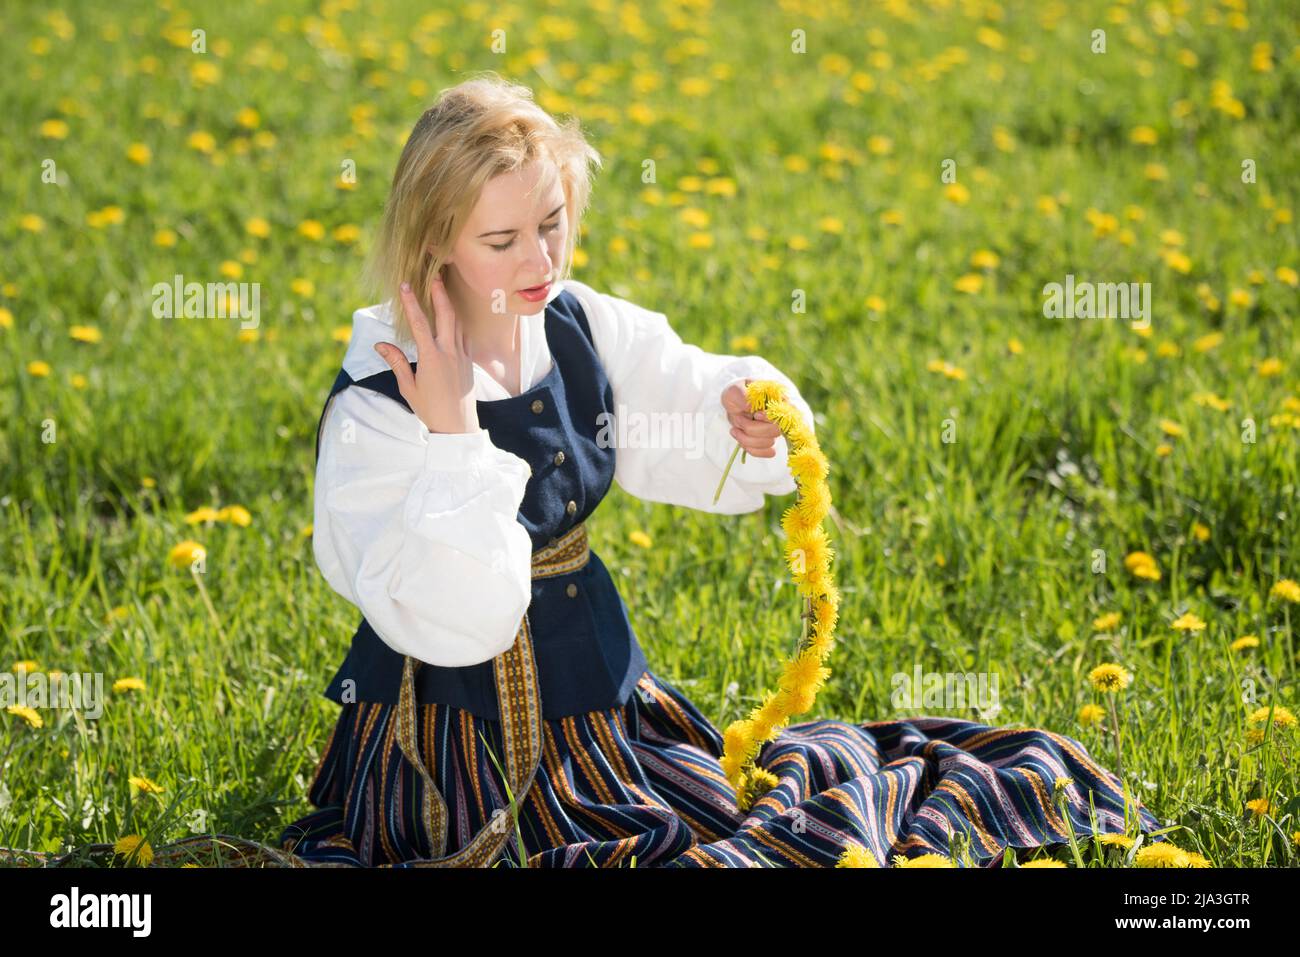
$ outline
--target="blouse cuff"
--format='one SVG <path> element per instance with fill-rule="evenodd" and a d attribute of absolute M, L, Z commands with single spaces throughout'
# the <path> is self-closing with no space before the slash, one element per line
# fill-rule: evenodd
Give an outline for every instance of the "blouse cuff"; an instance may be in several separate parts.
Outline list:
<path fill-rule="evenodd" d="M 421 423 L 419 427 L 420 440 L 426 445 L 425 469 L 435 471 L 462 471 L 492 463 L 494 459 L 504 456 L 524 462 L 516 456 L 499 448 L 492 443 L 487 429 L 480 428 L 475 431 L 463 433 L 445 433 L 431 432 Z M 528 475 L 531 475 L 531 467 L 524 463 Z"/>

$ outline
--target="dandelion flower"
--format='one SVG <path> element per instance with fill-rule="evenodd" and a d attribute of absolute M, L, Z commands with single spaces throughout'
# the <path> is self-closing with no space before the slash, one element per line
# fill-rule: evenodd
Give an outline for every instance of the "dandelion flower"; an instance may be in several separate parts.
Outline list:
<path fill-rule="evenodd" d="M 1088 677 L 1095 689 L 1103 692 L 1112 693 L 1128 686 L 1132 680 L 1132 675 L 1128 670 L 1116 663 L 1103 663 L 1090 671 Z"/>

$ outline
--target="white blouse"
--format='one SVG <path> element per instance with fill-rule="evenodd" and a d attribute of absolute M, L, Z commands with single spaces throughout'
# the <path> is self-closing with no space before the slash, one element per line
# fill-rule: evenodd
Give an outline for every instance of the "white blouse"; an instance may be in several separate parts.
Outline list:
<path fill-rule="evenodd" d="M 532 469 L 523 459 L 493 445 L 485 428 L 469 433 L 431 433 L 419 418 L 388 397 L 363 387 L 349 387 L 334 397 L 323 419 L 314 490 L 313 553 L 330 588 L 358 607 L 380 638 L 396 651 L 436 666 L 461 667 L 487 661 L 509 649 L 531 598 L 531 538 L 517 516 Z M 735 444 L 720 396 L 729 384 L 747 377 L 779 380 L 815 432 L 812 412 L 791 380 L 762 357 L 713 354 L 683 342 L 664 316 L 571 279 L 553 284 L 547 304 L 565 289 L 577 296 L 591 327 L 595 348 L 612 388 L 616 419 L 654 419 L 647 413 L 680 412 L 679 441 L 666 443 L 647 427 L 642 440 L 622 444 L 615 429 L 615 483 L 637 498 L 723 514 L 747 513 L 760 509 L 765 495 L 787 495 L 797 488 L 787 469 L 787 440 L 778 435 L 773 458 L 737 455 L 717 505 L 711 500 Z M 342 368 L 355 380 L 390 368 L 372 347 L 379 341 L 395 343 L 390 303 L 357 310 Z M 522 391 L 527 391 L 550 371 L 552 360 L 545 337 L 545 304 L 534 315 L 520 315 Z M 509 398 L 509 393 L 481 367 L 474 363 L 475 395 L 480 402 Z M 403 348 L 410 362 L 419 359 L 414 345 Z M 699 440 L 683 430 L 700 422 Z"/>

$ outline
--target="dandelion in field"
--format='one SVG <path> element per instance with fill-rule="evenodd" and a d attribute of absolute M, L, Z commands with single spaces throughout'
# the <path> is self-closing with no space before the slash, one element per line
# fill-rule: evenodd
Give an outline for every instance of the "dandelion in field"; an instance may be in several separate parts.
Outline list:
<path fill-rule="evenodd" d="M 226 278 L 237 279 L 241 277 L 243 273 L 243 267 L 238 261 L 226 260 L 221 263 L 219 267 L 219 271 L 222 276 Z"/>
<path fill-rule="evenodd" d="M 264 219 L 260 217 L 255 217 L 246 221 L 245 226 L 246 232 L 251 235 L 258 238 L 266 238 L 270 235 L 271 227 L 269 223 Z"/>
<path fill-rule="evenodd" d="M 255 129 L 259 127 L 261 123 L 260 115 L 257 110 L 251 107 L 243 107 L 235 116 L 235 122 L 240 126 L 246 129 Z"/>
<path fill-rule="evenodd" d="M 1270 357 L 1260 361 L 1256 367 L 1257 373 L 1262 377 L 1271 377 L 1279 375 L 1283 370 L 1284 366 L 1281 360 L 1275 357 Z"/>
<path fill-rule="evenodd" d="M 799 173 L 807 172 L 809 168 L 809 163 L 807 159 L 802 156 L 796 154 L 792 154 L 785 157 L 783 161 L 784 167 L 788 172 Z"/>
<path fill-rule="evenodd" d="M 142 476 L 140 481 L 143 488 L 150 489 L 156 487 L 156 480 L 150 476 Z"/>
<path fill-rule="evenodd" d="M 153 852 L 151 846 L 139 835 L 127 835 L 117 840 L 114 844 L 115 853 L 126 858 L 128 863 L 140 866 L 149 866 L 153 859 Z"/>
<path fill-rule="evenodd" d="M 980 292 L 983 287 L 984 279 L 981 275 L 974 273 L 969 273 L 961 276 L 954 283 L 954 288 L 956 291 L 972 295 Z"/>
<path fill-rule="evenodd" d="M 837 861 L 835 867 L 840 868 L 876 868 L 880 866 L 876 859 L 868 849 L 859 843 L 853 841 L 845 850 Z"/>
<path fill-rule="evenodd" d="M 137 142 L 129 145 L 126 151 L 126 158 L 134 164 L 142 166 L 147 165 L 151 162 L 152 154 L 150 149 L 146 144 Z"/>
<path fill-rule="evenodd" d="M 649 549 L 652 545 L 652 539 L 648 534 L 641 530 L 633 530 L 629 535 L 629 540 L 640 547 Z"/>
<path fill-rule="evenodd" d="M 1164 841 L 1145 845 L 1138 850 L 1134 860 L 1135 866 L 1145 868 L 1181 868 L 1190 866 L 1191 862 L 1187 852 L 1167 841 Z"/>
<path fill-rule="evenodd" d="M 1114 663 L 1104 663 L 1097 666 L 1090 671 L 1088 677 L 1095 690 L 1107 693 L 1113 693 L 1126 687 L 1132 682 L 1132 674 L 1121 665 Z"/>
<path fill-rule="evenodd" d="M 311 219 L 301 221 L 297 229 L 299 235 L 309 240 L 318 241 L 324 238 L 325 234 L 325 227 L 318 221 Z"/>
<path fill-rule="evenodd" d="M 332 238 L 337 242 L 343 244 L 351 244 L 357 242 L 360 237 L 360 228 L 353 224 L 341 224 L 334 229 L 332 233 Z"/>
<path fill-rule="evenodd" d="M 881 156 L 889 154 L 893 148 L 893 142 L 891 138 L 881 135 L 873 135 L 867 139 L 867 149 L 873 155 Z"/>
<path fill-rule="evenodd" d="M 206 131 L 199 130 L 191 133 L 187 139 L 187 146 L 192 149 L 198 152 L 209 155 L 215 151 L 216 145 L 215 137 L 210 133 Z"/>
<path fill-rule="evenodd" d="M 39 215 L 31 213 L 23 215 L 19 221 L 20 228 L 26 231 L 34 233 L 42 232 L 45 228 L 45 222 Z"/>
<path fill-rule="evenodd" d="M 132 676 L 128 676 L 116 680 L 112 686 L 112 691 L 116 693 L 121 693 L 145 690 L 145 684 L 142 679 Z"/>
<path fill-rule="evenodd" d="M 157 231 L 154 236 L 153 241 L 155 245 L 161 248 L 171 248 L 176 246 L 178 241 L 178 236 L 174 231 L 168 228 L 164 228 Z"/>
<path fill-rule="evenodd" d="M 1158 133 L 1152 126 L 1143 125 L 1134 128 L 1130 134 L 1130 141 L 1135 144 L 1140 145 L 1155 145 L 1158 141 Z"/>
<path fill-rule="evenodd" d="M 216 509 L 210 506 L 202 506 L 187 514 L 183 520 L 188 524 L 197 524 L 203 522 L 210 522 L 218 520 L 218 513 Z"/>
<path fill-rule="evenodd" d="M 40 135 L 44 138 L 57 139 L 65 139 L 68 135 L 69 131 L 69 127 L 66 121 L 57 118 L 43 121 L 40 125 L 39 130 Z"/>
<path fill-rule="evenodd" d="M 23 719 L 27 723 L 29 727 L 36 729 L 43 727 L 44 721 L 40 714 L 32 707 L 24 705 L 10 705 L 5 708 L 7 713 Z"/>
<path fill-rule="evenodd" d="M 867 297 L 863 304 L 870 310 L 875 313 L 882 313 L 886 310 L 887 306 L 886 300 L 881 296 L 873 294 Z"/>
<path fill-rule="evenodd" d="M 1284 266 L 1279 266 L 1275 271 L 1275 275 L 1278 280 L 1290 286 L 1295 287 L 1300 284 L 1300 274 L 1294 269 Z"/>
<path fill-rule="evenodd" d="M 1281 579 L 1272 586 L 1269 594 L 1269 598 L 1279 598 L 1290 603 L 1300 603 L 1300 584 L 1290 579 Z"/>
<path fill-rule="evenodd" d="M 251 523 L 251 515 L 247 509 L 239 505 L 227 505 L 216 512 L 216 520 L 225 522 L 247 528 Z"/>
<path fill-rule="evenodd" d="M 1124 562 L 1126 569 L 1136 577 L 1148 580 L 1159 581 L 1162 576 L 1155 558 L 1146 552 L 1136 551 L 1126 555 Z"/>
<path fill-rule="evenodd" d="M 1104 846 L 1114 846 L 1127 850 L 1131 848 L 1134 842 L 1134 838 L 1125 834 L 1111 833 L 1101 833 L 1095 835 L 1096 839 Z"/>
<path fill-rule="evenodd" d="M 1156 455 L 1160 457 L 1166 457 L 1172 454 L 1173 450 L 1173 446 L 1167 443 L 1160 443 L 1154 450 Z"/>
<path fill-rule="evenodd" d="M 1257 816 L 1263 816 L 1272 812 L 1273 808 L 1267 798 L 1258 798 L 1245 802 L 1245 807 Z"/>
<path fill-rule="evenodd" d="M 903 224 L 904 220 L 904 215 L 902 211 L 897 209 L 890 209 L 882 212 L 880 216 L 880 221 L 882 225 L 893 226 L 899 226 Z"/>
<path fill-rule="evenodd" d="M 1189 632 L 1198 632 L 1205 629 L 1206 625 L 1205 621 L 1200 618 L 1192 612 L 1186 612 L 1171 623 L 1171 627 L 1178 631 Z"/>
<path fill-rule="evenodd" d="M 308 279 L 299 277 L 291 281 L 290 288 L 293 293 L 303 298 L 312 298 L 315 293 L 314 283 Z"/>
<path fill-rule="evenodd" d="M 1024 351 L 1024 347 L 1020 340 L 1013 337 L 1007 341 L 1007 350 L 1013 355 L 1021 355 Z"/>
<path fill-rule="evenodd" d="M 1169 340 L 1164 340 L 1157 345 L 1156 351 L 1157 357 L 1168 358 L 1179 357 L 1180 350 L 1177 344 Z M 1148 331 L 1150 327 L 1146 327 Z"/>
<path fill-rule="evenodd" d="M 688 247 L 695 249 L 706 249 L 714 246 L 712 233 L 705 232 L 695 232 L 688 237 Z M 809 243 L 806 238 L 799 235 L 791 236 L 788 244 L 789 248 L 797 250 L 809 248 Z"/>
<path fill-rule="evenodd" d="M 351 341 L 352 328 L 349 326 L 339 326 L 334 328 L 331 334 L 332 340 L 343 343 L 347 343 Z"/>
<path fill-rule="evenodd" d="M 1279 728 L 1286 730 L 1296 729 L 1297 720 L 1294 714 L 1286 706 L 1274 705 L 1272 707 L 1262 706 L 1253 711 L 1247 718 L 1247 724 L 1252 727 L 1270 722 L 1270 709 L 1272 712 L 1271 723 Z"/>
<path fill-rule="evenodd" d="M 1066 868 L 1067 866 L 1064 862 L 1048 858 L 1041 858 L 1022 863 L 1018 865 L 1021 868 Z"/>
<path fill-rule="evenodd" d="M 1099 725 L 1104 718 L 1105 712 L 1102 707 L 1094 703 L 1090 703 L 1083 706 L 1080 710 L 1078 716 L 1078 720 L 1081 725 L 1085 727 Z"/>
<path fill-rule="evenodd" d="M 69 328 L 69 334 L 71 338 L 77 341 L 88 343 L 97 343 L 101 341 L 102 337 L 100 330 L 96 327 L 88 325 L 74 325 Z"/>
<path fill-rule="evenodd" d="M 1215 409 L 1219 411 L 1226 411 L 1231 408 L 1231 403 L 1227 400 L 1222 398 L 1211 392 L 1197 392 L 1192 395 L 1192 400 L 1198 405 Z"/>
<path fill-rule="evenodd" d="M 27 364 L 26 369 L 29 374 L 36 377 L 45 377 L 49 376 L 51 369 L 50 365 L 43 360 L 32 360 Z"/>
<path fill-rule="evenodd" d="M 1189 257 L 1180 251 L 1176 250 L 1162 250 L 1162 257 L 1166 265 L 1171 269 L 1183 274 L 1189 274 L 1192 268 L 1192 263 Z"/>
<path fill-rule="evenodd" d="M 1184 436 L 1185 432 L 1184 428 L 1176 422 L 1168 419 L 1160 419 L 1158 425 L 1161 431 L 1165 434 L 1175 438 Z"/>
<path fill-rule="evenodd" d="M 241 343 L 250 343 L 260 340 L 260 329 L 251 328 L 249 329 L 241 329 L 237 336 L 237 341 Z"/>
<path fill-rule="evenodd" d="M 1114 611 L 1099 616 L 1093 620 L 1092 624 L 1094 629 L 1098 631 L 1108 631 L 1118 627 L 1122 619 L 1122 612 Z"/>
<path fill-rule="evenodd" d="M 957 205 L 964 205 L 968 203 L 971 195 L 969 189 L 963 184 L 955 182 L 947 185 L 944 191 L 945 198 Z"/>
<path fill-rule="evenodd" d="M 1230 650 L 1234 652 L 1240 652 L 1252 649 L 1258 648 L 1260 644 L 1258 637 L 1254 635 L 1245 635 L 1233 641 L 1230 645 Z"/>
<path fill-rule="evenodd" d="M 173 546 L 168 555 L 168 560 L 171 565 L 179 569 L 186 569 L 192 567 L 193 563 L 203 560 L 206 556 L 206 549 L 200 544 L 192 540 L 185 540 Z"/>
<path fill-rule="evenodd" d="M 1057 200 L 1049 195 L 1040 195 L 1036 201 L 1036 207 L 1039 213 L 1045 216 L 1054 217 L 1059 215 L 1059 206 Z"/>
<path fill-rule="evenodd" d="M 14 320 L 12 312 L 8 308 L 0 307 L 0 329 L 12 329 L 14 324 Z"/>
<path fill-rule="evenodd" d="M 1209 527 L 1198 521 L 1193 523 L 1192 530 L 1193 537 L 1198 541 L 1207 541 L 1211 536 L 1211 531 Z"/>
<path fill-rule="evenodd" d="M 1169 174 L 1166 165 L 1159 163 L 1149 163 L 1144 165 L 1143 174 L 1147 180 L 1155 182 L 1163 182 L 1168 180 Z"/>
<path fill-rule="evenodd" d="M 930 360 L 927 364 L 927 370 L 940 373 L 951 379 L 960 380 L 964 380 L 966 376 L 965 372 L 958 367 L 944 360 L 935 358 Z"/>
<path fill-rule="evenodd" d="M 133 775 L 128 777 L 129 783 L 142 793 L 163 793 L 165 789 L 146 777 L 142 776 Z"/>
<path fill-rule="evenodd" d="M 1000 262 L 1000 258 L 995 252 L 985 249 L 974 251 L 970 259 L 970 264 L 972 268 L 981 269 L 996 269 Z"/>
<path fill-rule="evenodd" d="M 1195 351 L 1203 353 L 1217 348 L 1224 340 L 1224 334 L 1216 331 L 1200 337 L 1193 342 L 1193 347 Z"/>
<path fill-rule="evenodd" d="M 892 866 L 896 868 L 952 868 L 956 865 L 946 856 L 935 853 L 928 853 L 909 858 L 899 855 L 895 855 L 892 861 Z"/>

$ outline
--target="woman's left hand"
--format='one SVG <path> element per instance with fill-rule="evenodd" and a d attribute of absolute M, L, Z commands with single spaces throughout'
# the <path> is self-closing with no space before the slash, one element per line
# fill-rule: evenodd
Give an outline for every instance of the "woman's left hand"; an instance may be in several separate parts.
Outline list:
<path fill-rule="evenodd" d="M 751 413 L 745 390 L 739 382 L 731 385 L 722 393 L 721 400 L 731 426 L 731 434 L 748 454 L 760 457 L 773 457 L 777 454 L 774 447 L 776 439 L 781 433 L 779 426 L 771 422 L 763 412 Z M 744 387 L 754 380 L 746 378 Z"/>

